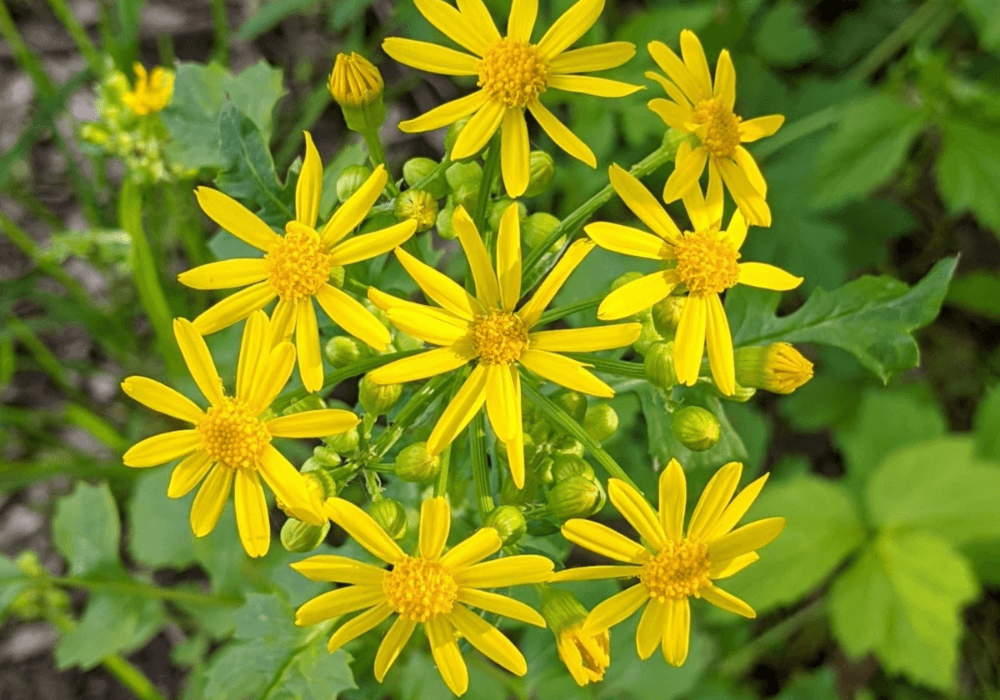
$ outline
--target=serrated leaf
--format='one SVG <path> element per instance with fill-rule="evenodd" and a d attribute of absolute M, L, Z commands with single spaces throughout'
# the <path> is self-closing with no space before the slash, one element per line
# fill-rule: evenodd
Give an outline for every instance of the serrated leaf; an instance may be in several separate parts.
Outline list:
<path fill-rule="evenodd" d="M 129 529 L 129 550 L 136 561 L 154 568 L 166 567 L 183 568 L 196 562 L 194 539 L 188 523 L 188 514 L 194 493 L 183 499 L 170 499 L 166 494 L 172 470 L 160 469 L 144 474 L 136 483 L 128 507 Z"/>
<path fill-rule="evenodd" d="M 961 607 L 977 595 L 978 587 L 967 562 L 947 541 L 925 532 L 911 532 L 882 536 L 871 544 L 832 587 L 828 604 L 834 633 L 846 651 L 855 658 L 873 650 L 888 672 L 906 674 L 911 680 L 947 691 L 955 686 L 958 645 L 962 634 Z"/>
<path fill-rule="evenodd" d="M 92 668 L 111 655 L 143 646 L 159 629 L 166 620 L 162 602 L 156 599 L 108 593 L 95 593 L 92 597 L 77 626 L 62 638 L 55 652 L 57 665 L 61 670 L 76 665 L 85 670 Z"/>
<path fill-rule="evenodd" d="M 943 145 L 936 169 L 936 179 L 942 198 L 952 213 L 971 211 L 981 223 L 993 230 L 1000 237 L 1000 200 L 995 193 L 995 184 L 1000 178 L 1000 140 L 995 125 L 982 124 L 966 119 L 952 119 L 945 123 L 943 134 Z"/>
<path fill-rule="evenodd" d="M 721 585 L 728 591 L 744 599 L 760 614 L 784 604 L 795 602 L 818 586 L 854 551 L 864 542 L 865 532 L 854 501 L 848 492 L 838 483 L 810 474 L 802 474 L 777 483 L 765 485 L 760 497 L 743 522 L 774 516 L 787 518 L 786 527 L 776 540 L 758 552 L 762 560 Z"/>
<path fill-rule="evenodd" d="M 780 317 L 774 315 L 781 297 L 778 293 L 738 286 L 727 293 L 726 306 L 735 344 L 741 346 L 766 344 L 778 341 L 793 342 L 812 342 L 840 348 L 847 351 L 886 383 L 896 374 L 919 365 L 919 349 L 911 333 L 929 323 L 937 316 L 956 263 L 956 258 L 948 258 L 938 262 L 922 280 L 911 288 L 893 278 L 864 276 L 830 292 L 818 288 L 796 312 Z"/>
<path fill-rule="evenodd" d="M 118 544 L 120 536 L 120 526 L 117 507 L 108 485 L 104 483 L 94 487 L 80 481 L 73 494 L 59 500 L 52 523 L 53 538 L 57 548 L 68 561 L 71 574 L 78 575 L 104 566 L 118 563 Z"/>

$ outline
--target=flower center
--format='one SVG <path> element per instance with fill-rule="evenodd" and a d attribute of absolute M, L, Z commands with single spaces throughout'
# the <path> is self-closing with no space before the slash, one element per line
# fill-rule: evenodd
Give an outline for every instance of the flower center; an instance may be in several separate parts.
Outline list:
<path fill-rule="evenodd" d="M 390 605 L 401 617 L 420 622 L 424 622 L 439 615 L 450 613 L 457 598 L 457 585 L 452 575 L 440 563 L 417 557 L 409 557 L 393 566 L 383 580 L 383 589 Z"/>
<path fill-rule="evenodd" d="M 721 235 L 718 229 L 712 228 L 694 232 L 688 232 L 673 246 L 677 261 L 676 273 L 692 295 L 703 296 L 719 293 L 736 285 L 739 279 L 740 269 L 738 263 L 740 255 L 727 236 Z"/>
<path fill-rule="evenodd" d="M 504 311 L 490 311 L 488 315 L 477 320 L 473 328 L 473 336 L 474 346 L 481 362 L 488 365 L 497 364 L 508 364 L 519 359 L 528 342 L 528 332 L 522 320 L 515 313 Z"/>
<path fill-rule="evenodd" d="M 651 596 L 661 601 L 669 599 L 679 599 L 694 595 L 702 588 L 710 585 L 709 573 L 710 567 L 707 544 L 700 542 L 693 542 L 686 538 L 678 542 L 668 541 L 664 548 L 645 563 L 639 577 Z"/>
<path fill-rule="evenodd" d="M 235 469 L 252 469 L 257 466 L 260 455 L 270 442 L 271 437 L 264 423 L 251 413 L 247 405 L 240 399 L 225 397 L 222 402 L 209 408 L 204 419 L 199 422 L 197 429 L 202 439 L 202 448 L 211 456 L 212 460 Z"/>
<path fill-rule="evenodd" d="M 537 48 L 525 42 L 505 38 L 488 49 L 479 63 L 479 78 L 478 85 L 483 88 L 492 99 L 499 101 L 507 107 L 524 107 L 545 91 L 548 74 L 548 64 Z"/>
<path fill-rule="evenodd" d="M 700 125 L 707 125 L 705 132 L 701 138 L 703 145 L 712 156 L 732 158 L 740 142 L 740 118 L 727 108 L 716 98 L 709 98 L 699 102 L 694 112 L 694 121 Z"/>
<path fill-rule="evenodd" d="M 292 300 L 316 294 L 327 280 L 332 268 L 332 256 L 324 249 L 317 231 L 293 220 L 286 225 L 286 233 L 276 245 L 265 256 L 269 276 L 268 280 L 274 292 L 284 299 Z"/>

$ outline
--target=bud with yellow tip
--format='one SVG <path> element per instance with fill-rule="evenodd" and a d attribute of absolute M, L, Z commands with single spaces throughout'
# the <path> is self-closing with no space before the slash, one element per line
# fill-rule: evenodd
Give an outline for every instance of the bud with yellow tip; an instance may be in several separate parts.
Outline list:
<path fill-rule="evenodd" d="M 790 394 L 810 380 L 813 375 L 813 363 L 808 360 L 790 343 L 779 342 L 765 346 L 745 347 L 738 350 L 735 355 L 736 381 L 743 386 L 762 389 L 775 393 Z"/>
<path fill-rule="evenodd" d="M 383 99 L 384 82 L 378 69 L 370 62 L 359 54 L 353 52 L 349 55 L 341 53 L 337 55 L 328 83 L 329 90 L 335 101 L 341 106 L 348 128 L 360 133 L 379 128 L 384 120 L 385 114 Z"/>
<path fill-rule="evenodd" d="M 395 215 L 399 221 L 414 220 L 417 224 L 417 232 L 427 231 L 436 224 L 438 213 L 438 202 L 431 194 L 425 191 L 416 189 L 410 189 L 401 193 L 396 199 L 394 210 Z"/>
<path fill-rule="evenodd" d="M 559 655 L 577 684 L 582 686 L 603 680 L 605 671 L 610 663 L 610 636 L 607 630 L 590 634 L 582 634 L 581 631 L 589 612 L 575 596 L 567 591 L 556 589 L 546 585 L 540 588 L 542 601 L 541 613 L 547 624 L 555 636 Z"/>

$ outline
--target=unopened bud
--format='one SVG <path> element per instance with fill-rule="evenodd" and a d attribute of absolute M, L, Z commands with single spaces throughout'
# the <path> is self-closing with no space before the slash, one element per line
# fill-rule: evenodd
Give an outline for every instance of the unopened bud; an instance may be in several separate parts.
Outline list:
<path fill-rule="evenodd" d="M 409 189 L 400 194 L 396 199 L 394 209 L 395 215 L 399 221 L 413 220 L 417 222 L 417 232 L 422 232 L 430 229 L 435 225 L 438 213 L 438 204 L 436 199 L 429 193 L 423 190 Z"/>
<path fill-rule="evenodd" d="M 563 521 L 573 518 L 585 518 L 599 511 L 605 504 L 606 496 L 603 488 L 598 481 L 581 475 L 577 475 L 555 483 L 554 487 L 550 490 L 547 499 L 550 513 L 559 521 Z"/>
<path fill-rule="evenodd" d="M 775 393 L 790 394 L 810 380 L 813 375 L 813 364 L 808 360 L 790 343 L 779 342 L 765 346 L 745 347 L 738 350 L 735 355 L 736 379 L 737 383 L 745 387 L 759 388 Z"/>
<path fill-rule="evenodd" d="M 677 384 L 677 379 L 674 367 L 673 352 L 675 343 L 659 341 L 650 345 L 645 353 L 644 366 L 646 378 L 654 385 L 667 391 Z"/>
<path fill-rule="evenodd" d="M 385 110 L 382 96 L 384 88 L 382 76 L 376 67 L 361 55 L 352 52 L 350 55 L 338 54 L 329 79 L 328 88 L 335 101 L 341 106 L 347 126 L 352 130 L 358 132 L 377 130 L 384 120 Z"/>
<path fill-rule="evenodd" d="M 395 473 L 401 480 L 417 483 L 423 483 L 431 480 L 436 477 L 440 466 L 440 457 L 430 455 L 427 451 L 425 442 L 417 442 L 400 451 L 395 460 Z"/>
<path fill-rule="evenodd" d="M 583 476 L 587 478 L 594 479 L 595 475 L 594 471 L 590 464 L 580 456 L 571 454 L 564 454 L 553 457 L 552 474 L 553 481 L 560 482 L 575 476 Z"/>
<path fill-rule="evenodd" d="M 515 205 L 518 207 L 518 214 L 519 222 L 523 224 L 527 215 L 527 208 L 523 203 L 515 201 L 506 197 L 502 197 L 490 205 L 487 222 L 491 230 L 498 231 L 502 217 L 510 206 Z"/>
<path fill-rule="evenodd" d="M 503 542 L 504 546 L 514 544 L 525 534 L 527 525 L 523 514 L 519 508 L 511 505 L 502 505 L 493 509 L 486 517 L 484 525 L 495 529 Z"/>
<path fill-rule="evenodd" d="M 561 223 L 559 219 L 547 212 L 538 212 L 527 217 L 522 228 L 522 239 L 529 248 L 534 249 L 541 245 L 547 238 Z M 551 253 L 558 252 L 565 244 L 567 236 L 563 235 L 554 242 L 546 252 Z"/>
<path fill-rule="evenodd" d="M 341 459 L 337 451 L 330 447 L 325 445 L 321 445 L 314 448 L 312 459 L 322 467 L 332 468 L 340 465 Z"/>
<path fill-rule="evenodd" d="M 394 333 L 393 343 L 399 351 L 407 351 L 421 349 L 425 347 L 424 342 L 419 339 L 397 330 L 395 334 Z"/>
<path fill-rule="evenodd" d="M 641 355 L 646 356 L 651 348 L 664 340 L 656 330 L 652 322 L 648 320 L 641 322 L 641 330 L 639 336 L 633 344 L 633 348 Z"/>
<path fill-rule="evenodd" d="M 482 168 L 477 162 L 458 162 L 451 165 L 445 172 L 445 177 L 453 196 L 455 204 L 463 206 L 466 210 L 472 210 L 477 203 L 482 175 Z"/>
<path fill-rule="evenodd" d="M 295 553 L 304 553 L 314 550 L 325 540 L 330 528 L 330 521 L 328 520 L 322 525 L 313 525 L 294 518 L 288 518 L 281 528 L 280 537 L 282 545 L 287 551 Z"/>
<path fill-rule="evenodd" d="M 555 167 L 553 157 L 544 151 L 531 151 L 529 157 L 529 182 L 523 196 L 528 197 L 534 197 L 542 194 L 550 188 L 554 180 L 555 174 Z"/>
<path fill-rule="evenodd" d="M 324 354 L 327 360 L 336 370 L 355 363 L 359 361 L 368 355 L 367 347 L 361 341 L 349 336 L 335 336 L 325 343 Z"/>
<path fill-rule="evenodd" d="M 557 648 L 561 659 L 578 685 L 582 686 L 603 680 L 604 674 L 610 663 L 610 636 L 607 629 L 585 635 L 582 631 L 589 612 L 572 593 L 542 585 L 541 592 L 542 603 L 540 612 L 557 640 Z"/>
<path fill-rule="evenodd" d="M 619 426 L 619 420 L 617 412 L 607 403 L 595 405 L 587 409 L 583 424 L 584 428 L 591 438 L 600 443 L 611 437 L 617 430 Z"/>
<path fill-rule="evenodd" d="M 386 498 L 379 498 L 370 505 L 369 514 L 376 523 L 392 538 L 397 540 L 402 538 L 406 533 L 407 527 L 407 520 L 405 510 L 399 502 Z"/>
<path fill-rule="evenodd" d="M 418 186 L 429 193 L 436 199 L 444 198 L 448 191 L 448 185 L 442 173 L 430 180 L 425 182 L 435 171 L 439 167 L 439 163 L 429 158 L 423 157 L 415 157 L 406 161 L 402 168 L 404 180 L 411 189 Z"/>
<path fill-rule="evenodd" d="M 586 414 L 587 406 L 587 398 L 583 394 L 573 391 L 566 390 L 560 393 L 555 399 L 556 403 L 574 419 L 578 423 L 582 423 Z"/>
<path fill-rule="evenodd" d="M 570 455 L 583 456 L 585 450 L 582 443 L 571 437 L 563 435 L 554 441 L 552 448 L 554 454 L 559 455 Z"/>
<path fill-rule="evenodd" d="M 535 471 L 529 469 L 526 472 L 524 486 L 519 489 L 514 483 L 508 472 L 506 477 L 503 482 L 500 493 L 500 500 L 503 504 L 518 505 L 525 505 L 534 502 L 537 495 L 539 484 L 539 479 Z"/>
<path fill-rule="evenodd" d="M 674 436 L 680 443 L 690 450 L 698 452 L 708 450 L 717 444 L 721 436 L 721 426 L 716 416 L 706 409 L 698 406 L 688 406 L 674 412 L 671 423 L 671 429 Z"/>
<path fill-rule="evenodd" d="M 653 305 L 651 312 L 653 324 L 658 333 L 665 338 L 673 339 L 686 301 L 684 297 L 670 295 Z"/>
<path fill-rule="evenodd" d="M 369 375 L 365 375 L 359 384 L 359 400 L 366 412 L 375 415 L 387 414 L 398 401 L 401 395 L 402 389 L 401 384 L 376 384 L 370 380 Z"/>
<path fill-rule="evenodd" d="M 453 240 L 457 237 L 457 233 L 454 229 L 452 222 L 452 217 L 454 213 L 454 204 L 450 203 L 439 211 L 436 223 L 438 235 L 443 239 L 448 240 Z"/>
<path fill-rule="evenodd" d="M 281 412 L 281 415 L 286 416 L 308 411 L 325 409 L 326 405 L 325 401 L 317 395 L 311 394 L 293 403 Z"/>
<path fill-rule="evenodd" d="M 357 192 L 360 188 L 368 179 L 372 173 L 371 169 L 364 165 L 349 165 L 342 170 L 336 182 L 336 191 L 339 202 L 344 202 Z"/>
<path fill-rule="evenodd" d="M 360 441 L 360 435 L 357 427 L 352 427 L 350 430 L 336 435 L 324 437 L 323 441 L 326 445 L 340 454 L 348 454 L 354 452 Z"/>

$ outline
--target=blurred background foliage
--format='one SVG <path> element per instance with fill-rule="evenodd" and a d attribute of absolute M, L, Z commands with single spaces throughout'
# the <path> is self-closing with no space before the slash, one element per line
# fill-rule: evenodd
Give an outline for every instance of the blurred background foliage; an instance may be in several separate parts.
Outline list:
<path fill-rule="evenodd" d="M 786 114 L 786 127 L 753 150 L 767 178 L 774 225 L 748 238 L 746 258 L 772 262 L 806 278 L 802 291 L 786 295 L 778 313 L 796 309 L 813 290 L 833 290 L 863 274 L 887 274 L 914 285 L 943 257 L 960 255 L 941 316 L 917 334 L 922 365 L 917 370 L 871 372 L 840 349 L 809 349 L 818 376 L 792 396 L 728 405 L 724 439 L 709 452 L 681 457 L 697 488 L 725 458 L 743 459 L 753 471 L 772 471 L 772 482 L 751 515 L 787 516 L 788 530 L 730 587 L 761 613 L 753 624 L 698 610 L 689 662 L 679 670 L 634 656 L 632 621 L 613 631 L 612 664 L 604 683 L 579 690 L 557 661 L 549 631 L 526 630 L 519 639 L 531 666 L 525 680 L 506 678 L 485 663 L 471 667 L 470 699 L 548 697 L 753 699 L 1000 698 L 1000 76 L 1000 4 L 992 0 L 646 0 L 612 0 L 585 41 L 627 40 L 638 45 L 638 56 L 610 76 L 647 85 L 646 91 L 613 102 L 566 95 L 564 117 L 598 155 L 599 174 L 559 153 L 554 185 L 531 209 L 565 216 L 602 185 L 607 164 L 633 165 L 659 145 L 664 127 L 644 104 L 659 92 L 642 74 L 654 66 L 644 47 L 653 38 L 674 45 L 682 27 L 698 32 L 711 58 L 724 46 L 733 52 L 738 79 L 738 114 Z M 388 60 L 378 47 L 386 35 L 439 38 L 408 0 L 304 0 L 180 2 L 3 0 L 0 4 L 0 230 L 0 550 L 0 698 L 128 697 L 109 677 L 132 663 L 171 698 L 447 697 L 427 651 L 412 648 L 383 687 L 369 677 L 373 647 L 358 645 L 328 656 L 318 633 L 291 627 L 289 610 L 320 590 L 286 567 L 296 557 L 275 546 L 261 562 L 245 559 L 228 514 L 210 537 L 194 541 L 186 523 L 191 499 L 165 500 L 166 472 L 125 471 L 118 457 L 155 419 L 120 396 L 116 384 L 125 374 L 169 372 L 172 351 L 154 352 L 160 332 L 140 310 L 149 302 L 189 318 L 204 308 L 205 298 L 171 282 L 178 271 L 201 261 L 238 254 L 237 243 L 201 220 L 190 193 L 199 173 L 215 171 L 271 219 L 293 182 L 304 129 L 311 129 L 327 164 L 323 216 L 335 205 L 334 183 L 342 168 L 366 159 L 327 93 L 326 80 L 335 52 L 359 51 L 382 68 L 389 114 L 383 136 L 395 173 L 410 156 L 440 157 L 444 134 L 401 135 L 395 123 L 460 94 L 452 80 L 413 72 Z M 146 206 L 125 186 L 121 163 L 93 150 L 80 137 L 82 124 L 96 119 L 93 98 L 106 56 L 130 76 L 133 61 L 176 68 L 177 94 L 162 116 L 175 175 L 146 188 Z M 621 428 L 605 448 L 632 472 L 679 454 L 656 392 L 637 391 L 615 398 Z M 562 302 L 594 294 L 634 264 L 596 250 L 564 289 Z M 232 372 L 237 338 L 232 329 L 211 338 L 224 377 Z M 571 0 L 541 2 L 539 25 L 552 21 Z M 613 199 L 598 217 L 627 221 L 625 206 Z M 154 280 L 135 286 L 132 272 L 154 260 Z M 587 606 L 609 591 L 590 584 L 577 591 Z M 497 18 L 507 16 L 508 0 L 486 0 Z M 45 587 L 23 582 L 31 565 L 41 574 Z M 655 193 L 668 173 L 663 168 L 646 181 Z M 62 626 L 59 639 L 32 619 Z M 353 405 L 353 386 L 337 395 Z M 539 133 L 536 147 L 556 153 Z"/>

